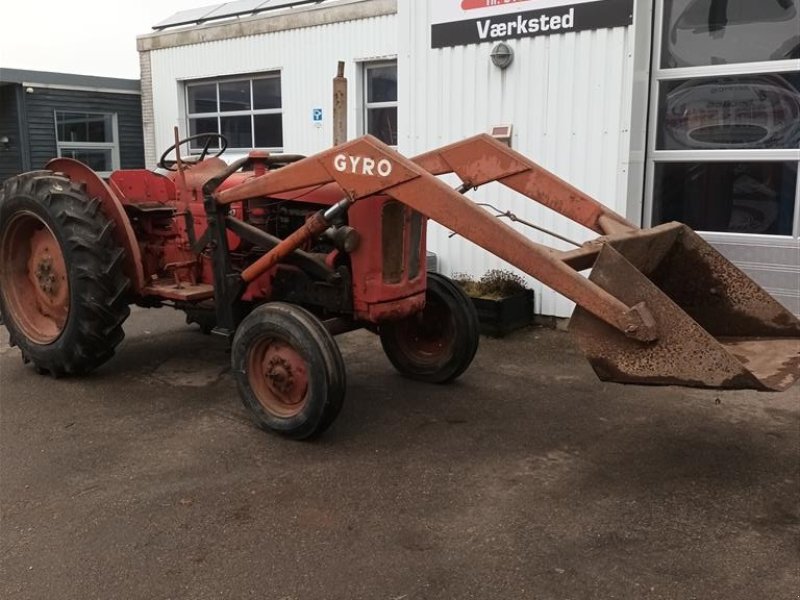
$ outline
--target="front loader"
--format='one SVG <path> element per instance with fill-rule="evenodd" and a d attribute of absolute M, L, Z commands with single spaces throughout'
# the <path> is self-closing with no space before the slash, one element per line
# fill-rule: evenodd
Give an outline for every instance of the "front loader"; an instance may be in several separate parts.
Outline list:
<path fill-rule="evenodd" d="M 0 199 L 0 306 L 12 341 L 38 370 L 55 376 L 86 373 L 109 359 L 122 337 L 121 327 L 132 303 L 148 307 L 173 306 L 206 331 L 227 337 L 232 345 L 232 370 L 242 399 L 259 426 L 296 438 L 310 438 L 324 431 L 339 414 L 346 388 L 345 367 L 333 336 L 362 327 L 377 333 L 391 363 L 405 376 L 433 383 L 451 382 L 468 368 L 478 347 L 478 322 L 470 300 L 454 282 L 426 270 L 426 220 L 434 220 L 541 281 L 578 304 L 570 327 L 599 377 L 608 381 L 767 391 L 788 389 L 800 376 L 800 321 L 687 227 L 675 222 L 644 231 L 490 136 L 478 136 L 408 160 L 372 136 L 364 136 L 310 157 L 254 152 L 230 165 L 219 159 L 227 143 L 219 134 L 203 134 L 177 142 L 161 156 L 159 171 L 116 171 L 106 181 L 80 162 L 65 158 L 52 160 L 45 169 L 6 180 Z M 464 196 L 465 191 L 496 181 L 597 232 L 601 236 L 572 251 L 563 252 L 535 243 Z M 454 190 L 436 176 L 456 174 L 463 184 Z M 186 142 L 199 153 L 183 160 L 179 150 Z"/>

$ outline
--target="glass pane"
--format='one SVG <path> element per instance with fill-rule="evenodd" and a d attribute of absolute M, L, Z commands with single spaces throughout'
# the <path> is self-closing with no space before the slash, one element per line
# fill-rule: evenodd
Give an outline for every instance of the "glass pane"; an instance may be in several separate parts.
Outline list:
<path fill-rule="evenodd" d="M 731 76 L 686 80 L 662 81 L 660 88 L 660 124 L 658 133 L 657 150 L 709 149 L 790 149 L 800 147 L 800 71 L 795 73 Z"/>
<path fill-rule="evenodd" d="M 78 113 L 56 112 L 58 142 L 88 142 L 113 143 L 113 115 Z"/>
<path fill-rule="evenodd" d="M 113 170 L 112 159 L 112 151 L 109 149 L 72 149 L 62 148 L 60 154 L 63 157 L 73 158 L 82 162 L 94 170 L 100 172 L 108 172 Z"/>
<path fill-rule="evenodd" d="M 253 97 L 254 109 L 272 109 L 281 108 L 282 104 L 281 91 L 281 81 L 280 77 L 271 77 L 269 78 L 253 80 Z"/>
<path fill-rule="evenodd" d="M 664 0 L 664 26 L 661 64 L 663 68 L 668 68 L 800 58 L 800 13 L 797 0 Z"/>
<path fill-rule="evenodd" d="M 372 67 L 367 69 L 367 79 L 368 103 L 381 102 L 393 102 L 397 101 L 397 69 L 396 65 L 391 65 L 382 67 Z"/>
<path fill-rule="evenodd" d="M 203 133 L 218 133 L 216 117 L 211 117 L 207 118 L 198 118 L 190 119 L 190 135 L 192 136 Z M 207 140 L 205 139 L 198 139 L 190 142 L 190 148 L 193 150 L 200 150 L 204 147 Z M 214 138 L 208 148 L 219 148 L 219 142 L 218 138 Z"/>
<path fill-rule="evenodd" d="M 733 163 L 657 163 L 655 173 L 653 224 L 680 221 L 699 231 L 784 235 L 792 235 L 798 170 L 798 162 L 737 162 Z"/>
<path fill-rule="evenodd" d="M 367 133 L 375 136 L 388 145 L 397 146 L 397 107 L 383 108 L 369 109 L 367 112 L 368 121 L 367 126 Z"/>
<path fill-rule="evenodd" d="M 260 148 L 283 148 L 282 125 L 282 114 L 268 114 L 266 115 L 254 115 L 255 129 L 255 147 Z"/>
<path fill-rule="evenodd" d="M 248 79 L 244 81 L 224 82 L 219 84 L 220 111 L 239 111 L 250 110 L 251 105 L 250 100 L 250 83 Z"/>
<path fill-rule="evenodd" d="M 237 116 L 235 117 L 223 117 L 220 119 L 221 125 L 221 132 L 228 140 L 229 147 L 248 149 L 252 148 L 252 125 L 250 116 Z"/>
<path fill-rule="evenodd" d="M 188 87 L 189 109 L 189 113 L 202 113 L 217 112 L 217 95 L 215 82 L 210 84 L 192 85 Z"/>

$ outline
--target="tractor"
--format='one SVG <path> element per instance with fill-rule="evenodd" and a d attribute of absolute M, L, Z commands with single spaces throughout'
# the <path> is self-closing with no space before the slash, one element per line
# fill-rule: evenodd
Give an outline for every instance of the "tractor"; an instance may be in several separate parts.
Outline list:
<path fill-rule="evenodd" d="M 130 305 L 184 310 L 188 321 L 231 342 L 232 373 L 242 400 L 259 427 L 301 440 L 319 435 L 338 417 L 346 391 L 346 371 L 334 335 L 361 328 L 376 333 L 391 364 L 404 376 L 435 384 L 448 383 L 466 372 L 479 346 L 479 327 L 471 300 L 448 278 L 426 270 L 426 229 L 429 218 L 479 245 L 577 303 L 570 327 L 599 378 L 611 382 L 783 391 L 800 377 L 800 321 L 686 226 L 675 222 L 643 230 L 496 139 L 484 134 L 408 159 L 372 136 L 364 136 L 309 157 L 253 151 L 230 164 L 221 159 L 228 142 L 216 132 L 177 139 L 174 145 L 165 151 L 156 170 L 118 170 L 105 179 L 80 162 L 67 158 L 52 159 L 44 169 L 6 179 L 0 193 L 0 308 L 12 342 L 35 370 L 55 377 L 86 374 L 110 359 L 121 340 Z M 539 245 L 465 196 L 468 191 L 496 181 L 598 233 L 599 237 L 566 252 Z M 463 182 L 456 190 L 437 176 L 453 173 Z M 188 144 L 194 153 L 183 157 L 180 148 Z"/>

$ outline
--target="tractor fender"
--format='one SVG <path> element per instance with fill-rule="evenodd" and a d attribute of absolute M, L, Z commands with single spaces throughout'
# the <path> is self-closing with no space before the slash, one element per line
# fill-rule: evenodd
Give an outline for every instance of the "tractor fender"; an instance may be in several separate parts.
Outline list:
<path fill-rule="evenodd" d="M 57 158 L 49 161 L 46 165 L 46 169 L 63 174 L 73 181 L 85 184 L 87 193 L 90 197 L 99 199 L 103 212 L 115 225 L 113 233 L 114 240 L 125 251 L 123 266 L 124 273 L 130 279 L 135 293 L 139 294 L 145 285 L 145 280 L 140 251 L 138 243 L 128 217 L 118 196 L 106 182 L 93 170 L 79 161 L 68 158 Z"/>

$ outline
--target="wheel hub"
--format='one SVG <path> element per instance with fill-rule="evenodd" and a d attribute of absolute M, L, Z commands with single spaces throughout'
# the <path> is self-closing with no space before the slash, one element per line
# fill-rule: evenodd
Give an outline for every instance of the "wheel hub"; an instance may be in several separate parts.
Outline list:
<path fill-rule="evenodd" d="M 0 262 L 4 267 L 0 275 L 0 285 L 10 318 L 32 342 L 45 345 L 53 342 L 63 333 L 70 310 L 68 272 L 60 244 L 50 228 L 39 216 L 27 211 L 13 216 L 0 241 Z"/>
<path fill-rule="evenodd" d="M 290 362 L 281 356 L 273 356 L 270 360 L 266 370 L 266 376 L 273 388 L 281 394 L 287 397 L 287 403 L 293 403 L 291 397 L 288 397 L 295 383 Z"/>
<path fill-rule="evenodd" d="M 283 341 L 274 339 L 264 339 L 254 344 L 250 353 L 248 371 L 252 388 L 259 402 L 268 412 L 283 417 L 291 417 L 299 413 L 304 407 L 308 393 L 309 377 L 306 361 L 296 349 Z"/>
<path fill-rule="evenodd" d="M 35 275 L 39 287 L 47 296 L 52 298 L 57 294 L 60 284 L 60 282 L 56 275 L 53 263 L 52 257 L 47 256 L 44 260 L 40 261 L 36 268 Z"/>

